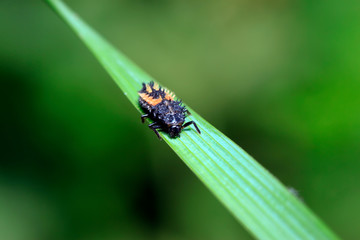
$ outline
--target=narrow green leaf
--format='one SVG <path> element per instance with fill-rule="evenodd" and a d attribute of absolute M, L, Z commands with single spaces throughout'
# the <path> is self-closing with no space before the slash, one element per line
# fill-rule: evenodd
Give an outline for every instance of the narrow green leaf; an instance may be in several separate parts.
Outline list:
<path fill-rule="evenodd" d="M 247 153 L 196 113 L 190 109 L 192 114 L 189 118 L 197 123 L 203 134 L 198 134 L 193 127 L 181 133 L 181 138 L 173 139 L 169 138 L 167 134 L 162 134 L 163 139 L 226 207 L 256 238 L 263 239 L 337 239 L 337 237 L 302 203 L 291 194 L 279 181 L 260 165 Z M 86 24 L 60 0 L 46 0 L 49 4 L 73 30 L 87 46 L 111 76 L 131 102 L 140 112 L 137 92 L 141 87 L 141 82 L 149 82 L 152 78 L 112 46 Z M 153 141 L 157 141 L 155 135 Z"/>

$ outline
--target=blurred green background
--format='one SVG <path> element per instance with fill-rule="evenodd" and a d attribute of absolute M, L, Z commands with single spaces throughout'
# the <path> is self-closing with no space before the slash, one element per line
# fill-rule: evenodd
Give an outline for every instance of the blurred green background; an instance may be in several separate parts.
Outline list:
<path fill-rule="evenodd" d="M 168 87 L 211 123 L 241 146 L 286 185 L 296 189 L 305 203 L 343 239 L 358 239 L 360 216 L 360 30 L 360 1 L 321 0 L 317 1 L 258 0 L 252 1 L 110 0 L 97 1 L 73 0 L 67 2 L 86 21 L 156 79 Z M 0 104 L 1 108 L 0 211 L 0 239 L 10 240 L 75 239 L 105 240 L 120 239 L 168 239 L 172 240 L 193 239 L 248 239 L 252 238 L 190 171 L 176 155 L 145 126 L 141 124 L 139 115 L 101 66 L 67 26 L 42 1 L 2 0 L 0 4 Z"/>

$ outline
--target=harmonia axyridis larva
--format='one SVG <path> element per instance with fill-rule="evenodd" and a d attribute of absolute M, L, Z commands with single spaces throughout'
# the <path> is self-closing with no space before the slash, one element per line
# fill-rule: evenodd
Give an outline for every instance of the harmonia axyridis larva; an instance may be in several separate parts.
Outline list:
<path fill-rule="evenodd" d="M 147 113 L 141 116 L 142 123 L 144 123 L 145 118 L 150 118 L 154 122 L 147 126 L 156 133 L 157 137 L 161 140 L 161 138 L 157 130 L 159 129 L 168 133 L 172 139 L 173 138 L 177 137 L 184 128 L 192 124 L 193 124 L 199 134 L 201 133 L 198 127 L 195 122 L 191 121 L 184 123 L 188 111 L 182 104 L 181 100 L 175 100 L 175 95 L 168 90 L 159 86 L 158 84 L 152 81 L 149 83 L 143 83 L 142 89 L 138 92 L 139 96 L 139 101 L 141 108 Z"/>

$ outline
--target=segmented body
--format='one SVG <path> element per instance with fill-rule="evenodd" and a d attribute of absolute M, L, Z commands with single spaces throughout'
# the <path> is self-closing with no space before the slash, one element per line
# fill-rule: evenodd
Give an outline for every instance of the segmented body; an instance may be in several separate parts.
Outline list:
<path fill-rule="evenodd" d="M 201 132 L 193 121 L 184 124 L 186 116 L 187 110 L 182 104 L 181 100 L 175 100 L 175 95 L 171 92 L 165 88 L 161 88 L 157 83 L 151 82 L 149 83 L 143 83 L 142 89 L 138 92 L 139 96 L 139 101 L 141 108 L 148 114 L 142 115 L 142 120 L 147 117 L 155 122 L 149 125 L 149 126 L 158 136 L 161 139 L 156 129 L 160 129 L 169 133 L 171 137 L 177 137 L 180 133 L 183 128 L 193 123 L 199 133 Z"/>

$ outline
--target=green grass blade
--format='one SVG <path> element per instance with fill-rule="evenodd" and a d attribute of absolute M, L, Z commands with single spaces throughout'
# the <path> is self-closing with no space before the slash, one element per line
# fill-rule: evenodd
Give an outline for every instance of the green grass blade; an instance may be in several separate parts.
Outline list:
<path fill-rule="evenodd" d="M 182 132 L 181 138 L 171 139 L 166 134 L 162 134 L 163 139 L 226 207 L 256 238 L 263 239 L 337 239 L 337 236 L 332 233 L 304 204 L 299 201 L 273 176 L 260 165 L 248 154 L 223 134 L 190 109 L 192 114 L 188 119 L 196 121 L 202 132 L 201 136 L 192 128 Z M 112 46 L 86 24 L 60 0 L 46 0 L 49 4 L 73 30 L 87 46 L 111 76 L 131 102 L 139 111 L 137 91 L 141 88 L 141 83 L 153 80 L 152 78 Z M 155 135 L 153 141 L 157 141 Z"/>

